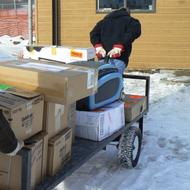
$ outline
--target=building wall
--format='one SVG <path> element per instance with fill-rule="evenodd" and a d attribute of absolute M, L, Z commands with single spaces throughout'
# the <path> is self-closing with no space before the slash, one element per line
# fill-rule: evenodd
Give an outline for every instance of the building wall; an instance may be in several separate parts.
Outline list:
<path fill-rule="evenodd" d="M 129 67 L 137 69 L 160 68 L 190 68 L 190 0 L 157 0 L 156 7 L 156 13 L 144 13 L 132 14 L 134 17 L 139 19 L 142 25 L 142 36 L 136 40 L 133 46 L 133 51 L 130 60 Z M 91 46 L 89 39 L 89 32 L 96 23 L 99 20 L 105 16 L 105 14 L 96 14 L 96 0 L 75 0 L 71 1 L 65 0 L 61 0 L 60 13 L 60 42 L 61 44 L 79 47 L 84 47 Z M 49 21 L 44 22 L 44 17 L 43 12 L 45 15 L 46 6 L 49 5 L 47 0 L 37 0 L 39 1 L 46 2 L 44 7 L 44 3 L 39 4 L 37 13 L 38 15 L 37 23 L 38 29 L 37 33 L 38 39 L 38 43 L 43 44 L 47 44 L 50 40 L 47 38 L 50 37 L 49 32 L 47 36 L 43 36 L 42 32 L 49 28 L 52 23 Z"/>
<path fill-rule="evenodd" d="M 35 4 L 35 13 L 36 33 L 36 40 L 37 44 L 41 44 L 45 45 L 45 44 L 49 45 L 52 44 L 52 0 L 37 0 Z"/>

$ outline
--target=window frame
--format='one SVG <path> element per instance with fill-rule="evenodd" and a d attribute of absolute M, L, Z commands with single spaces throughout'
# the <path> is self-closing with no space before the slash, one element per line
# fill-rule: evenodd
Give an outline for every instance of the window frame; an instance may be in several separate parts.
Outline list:
<path fill-rule="evenodd" d="M 152 0 L 152 10 L 148 10 L 134 9 L 130 9 L 130 12 L 133 13 L 156 13 L 156 0 Z M 106 9 L 103 10 L 99 9 L 99 1 L 101 0 L 96 0 L 96 13 L 101 14 L 109 13 L 117 9 L 111 9 L 111 8 L 106 10 Z M 124 2 L 124 6 L 128 5 L 127 4 L 127 0 L 123 0 Z"/>

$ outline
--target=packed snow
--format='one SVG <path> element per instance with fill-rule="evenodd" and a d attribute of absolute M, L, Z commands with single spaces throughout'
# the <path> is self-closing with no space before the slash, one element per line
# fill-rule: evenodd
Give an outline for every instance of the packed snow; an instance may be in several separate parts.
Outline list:
<path fill-rule="evenodd" d="M 180 190 L 190 190 L 190 110 L 190 71 L 175 70 L 156 70 L 149 72 L 131 72 L 128 74 L 146 75 L 150 76 L 150 105 L 148 114 L 144 118 L 144 123 L 143 146 L 139 162 L 136 168 L 132 169 L 126 169 L 120 166 L 117 157 L 117 150 L 115 146 L 111 145 L 108 146 L 106 151 L 102 150 L 82 166 L 63 182 L 54 189 L 57 190 Z M 20 52 L 23 46 L 27 44 L 27 40 L 25 40 L 20 37 L 12 38 L 8 36 L 0 37 L 0 61 L 6 60 L 15 59 Z M 125 93 L 144 94 L 144 82 L 136 80 L 125 80 Z"/>
<path fill-rule="evenodd" d="M 110 145 L 106 151 L 101 151 L 91 159 L 56 188 L 56 190 L 138 190 L 189 190 L 190 188 L 190 134 L 190 97 L 190 72 L 172 71 L 164 70 L 150 74 L 151 73 L 133 72 L 129 74 L 147 75 L 150 76 L 151 83 L 150 88 L 150 109 L 144 120 L 144 127 L 143 146 L 139 162 L 136 168 L 132 169 L 126 169 L 120 166 L 117 157 L 117 150 L 115 146 Z M 143 82 L 127 80 L 125 84 L 125 91 L 137 94 L 143 94 Z"/>
<path fill-rule="evenodd" d="M 21 36 L 11 37 L 7 35 L 5 35 L 0 37 L 0 61 L 14 60 L 15 59 L 19 56 L 22 51 L 23 46 L 27 45 L 28 44 L 28 40 L 26 40 Z"/>

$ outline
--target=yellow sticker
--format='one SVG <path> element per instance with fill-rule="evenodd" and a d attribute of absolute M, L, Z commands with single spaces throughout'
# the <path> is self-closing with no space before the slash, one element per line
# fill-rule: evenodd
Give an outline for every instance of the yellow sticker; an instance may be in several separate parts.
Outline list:
<path fill-rule="evenodd" d="M 70 56 L 73 57 L 82 58 L 83 57 L 83 53 L 81 52 L 75 51 L 77 50 L 72 49 L 71 52 Z"/>
<path fill-rule="evenodd" d="M 56 55 L 57 53 L 56 47 L 52 47 L 51 49 L 51 53 L 52 55 Z"/>

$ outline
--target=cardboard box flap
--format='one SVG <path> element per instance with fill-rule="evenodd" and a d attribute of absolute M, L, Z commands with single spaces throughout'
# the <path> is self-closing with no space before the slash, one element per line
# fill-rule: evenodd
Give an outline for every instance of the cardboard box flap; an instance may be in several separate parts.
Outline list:
<path fill-rule="evenodd" d="M 26 60 L 16 61 L 5 62 L 4 66 L 11 67 L 19 69 L 22 69 L 32 71 L 38 71 L 40 73 L 49 73 L 57 75 L 57 73 L 62 72 L 66 70 L 72 69 L 71 68 L 71 67 L 65 64 L 61 64 L 59 63 L 53 62 L 53 65 L 52 62 L 44 62 L 32 60 L 30 60 L 24 59 Z"/>
<path fill-rule="evenodd" d="M 59 141 L 60 139 L 60 137 L 64 137 L 66 141 L 68 139 L 67 135 L 69 135 L 70 134 L 71 136 L 71 128 L 67 128 L 65 129 L 49 140 L 49 145 L 53 145 Z"/>
<path fill-rule="evenodd" d="M 16 88 L 13 86 L 8 85 L 4 84 L 0 84 L 0 92 L 5 92 L 21 97 L 29 99 L 34 98 L 40 95 L 41 94 L 36 92 L 30 91 L 26 91 Z"/>
<path fill-rule="evenodd" d="M 23 104 L 27 103 L 27 100 L 24 99 L 20 97 L 15 96 L 6 92 L 0 92 L 0 107 L 9 108 L 7 109 L 12 109 L 17 107 Z"/>
<path fill-rule="evenodd" d="M 30 99 L 40 96 L 40 93 L 31 91 L 26 91 L 16 88 L 10 88 L 7 90 L 5 91 L 16 96 L 21 97 L 26 99 Z"/>
<path fill-rule="evenodd" d="M 46 132 L 41 132 L 29 138 L 24 141 L 25 147 L 26 148 L 30 148 L 31 150 L 31 146 L 32 147 L 37 143 L 42 140 L 43 140 L 44 137 L 48 135 L 47 134 Z"/>

